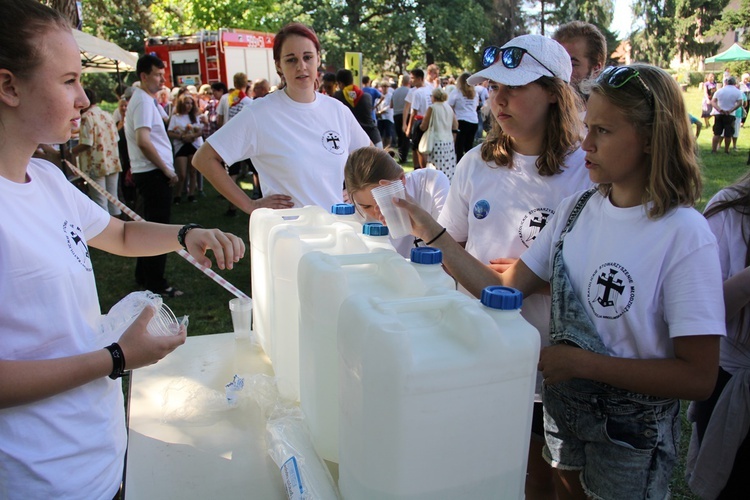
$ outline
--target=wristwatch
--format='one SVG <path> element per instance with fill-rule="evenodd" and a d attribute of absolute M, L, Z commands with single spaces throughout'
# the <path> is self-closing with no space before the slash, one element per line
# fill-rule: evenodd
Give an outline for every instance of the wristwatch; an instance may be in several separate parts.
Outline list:
<path fill-rule="evenodd" d="M 191 230 L 195 228 L 204 228 L 200 224 L 194 223 L 188 223 L 181 228 L 178 233 L 178 237 L 177 238 L 180 245 L 185 249 L 187 249 L 186 247 L 185 240 L 187 233 Z"/>

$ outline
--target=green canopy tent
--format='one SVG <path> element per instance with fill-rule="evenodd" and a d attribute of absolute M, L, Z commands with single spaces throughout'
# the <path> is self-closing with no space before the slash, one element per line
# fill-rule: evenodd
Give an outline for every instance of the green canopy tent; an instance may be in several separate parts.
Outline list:
<path fill-rule="evenodd" d="M 735 42 L 728 50 L 711 57 L 705 59 L 705 63 L 718 63 L 750 60 L 750 51 L 744 49 Z"/>

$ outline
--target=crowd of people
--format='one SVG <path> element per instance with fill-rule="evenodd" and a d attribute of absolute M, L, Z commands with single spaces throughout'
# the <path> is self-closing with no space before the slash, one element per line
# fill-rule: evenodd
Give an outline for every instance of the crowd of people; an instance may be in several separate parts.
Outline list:
<path fill-rule="evenodd" d="M 156 362 L 185 341 L 184 329 L 175 337 L 151 337 L 145 330 L 153 311 L 147 310 L 117 339 L 101 339 L 96 326 L 99 310 L 88 247 L 137 258 L 137 284 L 170 297 L 183 293 L 164 277 L 164 254 L 184 247 L 206 266 L 210 249 L 220 268 L 233 266 L 245 252 L 242 239 L 219 230 L 170 224 L 173 203 L 196 202 L 205 179 L 231 203 L 228 212 L 310 205 L 327 207 L 348 198 L 366 219 L 383 220 L 371 191 L 383 182 L 403 181 L 408 198 L 394 202 L 409 213 L 413 235 L 392 242 L 402 255 L 421 240 L 442 250 L 444 265 L 465 292 L 476 296 L 486 285 L 512 286 L 524 292 L 523 316 L 537 328 L 542 340 L 528 458 L 526 498 L 666 498 L 678 453 L 681 400 L 691 400 L 690 418 L 695 424 L 688 475 L 690 487 L 704 498 L 739 498 L 750 454 L 747 431 L 729 423 L 750 421 L 749 285 L 750 177 L 717 193 L 702 216 L 693 207 L 701 192 L 701 176 L 690 119 L 679 86 L 665 70 L 642 64 L 606 68 L 606 40 L 595 26 L 576 21 L 561 26 L 553 37 L 522 35 L 482 51 L 482 69 L 441 80 L 437 65 L 414 69 L 397 81 L 355 82 L 350 70 L 321 74 L 321 45 L 314 30 L 300 22 L 287 25 L 276 34 L 272 56 L 282 83 L 276 89 L 236 74 L 230 90 L 224 83 L 165 90 L 164 63 L 151 54 L 137 60 L 138 83 L 123 94 L 113 118 L 98 109 L 96 95 L 80 87 L 81 59 L 68 25 L 58 13 L 33 0 L 7 0 L 0 5 L 0 261 L 7 277 L 0 289 L 0 491 L 2 498 L 118 498 L 126 444 L 122 394 L 116 380 L 123 372 Z M 50 162 L 34 157 L 48 145 L 65 142 L 80 123 L 79 165 L 112 194 L 136 187 L 146 222 L 126 221 L 106 200 L 86 198 Z M 704 87 L 714 121 L 714 146 L 730 144 L 750 78 L 743 77 L 744 90 L 728 75 L 721 90 L 708 78 Z M 255 192 L 249 195 L 235 182 L 244 169 L 255 174 Z M 415 171 L 403 171 L 410 150 Z"/>
<path fill-rule="evenodd" d="M 737 142 L 741 129 L 744 125 L 750 106 L 750 74 L 744 73 L 739 81 L 726 70 L 721 83 L 716 81 L 715 73 L 707 73 L 702 84 L 703 97 L 701 115 L 707 129 L 711 126 L 710 119 L 714 118 L 711 153 L 715 154 L 723 141 L 724 145 L 724 153 L 729 154 L 731 144 L 732 150 L 737 151 Z M 697 125 L 696 136 L 700 134 L 701 122 L 691 116 L 691 121 Z"/>

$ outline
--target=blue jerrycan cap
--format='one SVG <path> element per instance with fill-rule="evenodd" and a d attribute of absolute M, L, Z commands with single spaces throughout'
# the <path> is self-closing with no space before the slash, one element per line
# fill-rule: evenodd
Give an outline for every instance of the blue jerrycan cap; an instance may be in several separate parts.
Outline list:
<path fill-rule="evenodd" d="M 510 287 L 500 286 L 490 286 L 483 289 L 481 296 L 481 303 L 486 306 L 494 309 L 505 310 L 509 310 L 520 309 L 522 303 L 523 297 L 520 291 Z"/>
<path fill-rule="evenodd" d="M 353 204 L 341 203 L 336 204 L 332 205 L 331 209 L 331 213 L 335 215 L 353 215 L 355 212 L 355 208 Z"/>
<path fill-rule="evenodd" d="M 410 259 L 412 263 L 423 264 L 442 264 L 442 254 L 441 250 L 433 247 L 418 247 L 411 249 Z"/>
<path fill-rule="evenodd" d="M 381 223 L 377 222 L 368 222 L 363 225 L 363 234 L 370 236 L 384 236 L 389 234 L 388 228 Z"/>

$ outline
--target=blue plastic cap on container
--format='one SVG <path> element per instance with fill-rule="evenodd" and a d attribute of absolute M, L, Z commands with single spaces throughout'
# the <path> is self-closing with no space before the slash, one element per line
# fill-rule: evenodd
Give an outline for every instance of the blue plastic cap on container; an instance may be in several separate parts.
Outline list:
<path fill-rule="evenodd" d="M 353 204 L 341 203 L 332 205 L 331 209 L 331 213 L 335 215 L 353 215 L 355 212 L 355 208 Z"/>
<path fill-rule="evenodd" d="M 419 247 L 417 248 L 412 248 L 411 251 L 410 258 L 411 262 L 419 264 L 442 264 L 442 253 L 439 249 L 431 247 Z"/>
<path fill-rule="evenodd" d="M 522 304 L 523 297 L 520 291 L 510 287 L 498 286 L 490 286 L 483 289 L 481 296 L 481 303 L 486 306 L 494 309 L 509 310 L 520 309 Z"/>
<path fill-rule="evenodd" d="M 370 236 L 384 236 L 389 234 L 388 228 L 381 223 L 377 222 L 368 222 L 363 225 L 363 234 Z"/>

